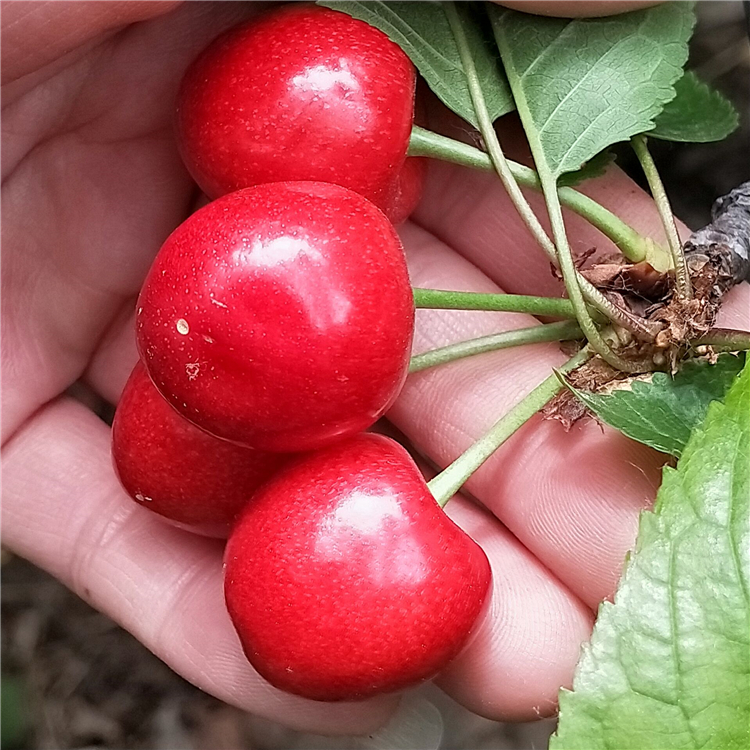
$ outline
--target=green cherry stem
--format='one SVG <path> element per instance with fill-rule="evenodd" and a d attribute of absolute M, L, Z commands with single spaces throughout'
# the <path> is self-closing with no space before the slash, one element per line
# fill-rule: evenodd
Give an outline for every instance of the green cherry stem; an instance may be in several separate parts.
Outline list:
<path fill-rule="evenodd" d="M 579 325 L 574 321 L 563 321 L 507 331 L 489 335 L 432 350 L 412 357 L 409 368 L 409 373 L 414 373 L 470 356 L 512 347 L 536 343 L 577 339 L 582 338 L 582 332 Z"/>
<path fill-rule="evenodd" d="M 576 317 L 589 343 L 599 356 L 616 369 L 627 372 L 638 372 L 641 365 L 624 359 L 614 352 L 600 332 L 590 315 L 583 296 L 582 287 L 579 283 L 580 275 L 577 273 L 564 224 L 560 203 L 557 197 L 555 178 L 544 168 L 540 174 L 553 234 L 558 251 L 559 264 L 568 295 L 576 311 Z"/>
<path fill-rule="evenodd" d="M 413 288 L 415 306 L 420 309 L 440 309 L 497 311 L 527 313 L 531 315 L 570 318 L 575 318 L 575 311 L 569 300 L 562 298 L 539 297 L 523 295 L 467 292 Z"/>
<path fill-rule="evenodd" d="M 569 187 L 558 187 L 558 193 L 562 204 L 584 218 L 613 242 L 627 259 L 634 263 L 646 260 L 659 271 L 667 271 L 671 266 L 671 259 L 668 253 L 651 239 L 643 236 L 616 215 L 587 196 Z M 495 171 L 492 162 L 488 154 L 476 148 L 414 125 L 410 138 L 409 155 L 433 158 L 484 171 Z M 519 185 L 541 191 L 541 186 L 538 175 L 533 169 L 507 159 L 508 168 Z"/>
<path fill-rule="evenodd" d="M 570 301 L 566 299 L 504 294 L 493 294 L 413 288 L 415 306 L 419 309 L 442 309 L 520 312 L 541 316 L 576 318 L 575 309 Z M 592 306 L 592 314 L 604 322 L 608 320 L 634 333 L 638 339 L 653 342 L 663 326 L 639 317 L 622 308 L 615 305 L 601 295 L 603 302 L 597 304 L 598 300 L 592 295 L 587 294 L 592 290 L 598 292 L 585 278 L 579 277 L 582 282 L 583 291 Z"/>
<path fill-rule="evenodd" d="M 648 148 L 646 136 L 641 135 L 631 137 L 631 145 L 640 163 L 649 186 L 653 198 L 658 210 L 667 239 L 675 272 L 675 289 L 677 297 L 684 301 L 692 299 L 692 286 L 686 260 L 684 255 L 675 220 L 668 197 L 657 168 Z"/>
<path fill-rule="evenodd" d="M 551 260 L 556 263 L 556 249 L 522 193 L 511 171 L 496 134 L 492 120 L 489 114 L 483 92 L 462 22 L 454 2 L 445 2 L 442 6 L 456 42 L 480 131 L 484 140 L 492 166 L 499 177 L 515 208 L 526 226 Z"/>
<path fill-rule="evenodd" d="M 428 487 L 440 506 L 444 507 L 447 503 L 478 468 L 512 435 L 562 389 L 563 385 L 559 375 L 568 373 L 587 360 L 592 355 L 587 346 L 558 370 L 551 375 L 535 388 L 494 425 L 488 432 L 445 469 L 428 483 Z"/>

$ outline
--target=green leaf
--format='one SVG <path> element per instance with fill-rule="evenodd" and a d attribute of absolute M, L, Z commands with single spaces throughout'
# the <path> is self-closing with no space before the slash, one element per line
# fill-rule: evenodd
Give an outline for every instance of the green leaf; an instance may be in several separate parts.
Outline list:
<path fill-rule="evenodd" d="M 403 49 L 410 58 L 435 94 L 453 111 L 476 127 L 477 121 L 457 46 L 442 7 L 439 3 L 425 2 L 394 2 L 343 0 L 321 0 L 318 4 L 346 13 L 379 29 Z M 461 3 L 459 9 L 474 55 L 474 60 L 490 114 L 493 120 L 516 109 L 494 45 L 484 34 L 484 17 L 478 16 L 470 5 Z"/>
<path fill-rule="evenodd" d="M 692 4 L 668 3 L 651 8 L 608 18 L 567 20 L 534 16 L 493 6 L 489 10 L 497 43 L 514 98 L 540 174 L 542 160 L 554 177 L 574 170 L 610 145 L 653 128 L 654 120 L 666 103 L 675 96 L 674 85 L 681 75 L 688 51 L 687 44 L 694 22 Z"/>
<path fill-rule="evenodd" d="M 566 186 L 570 187 L 578 185 L 587 180 L 603 175 L 612 163 L 614 162 L 615 156 L 611 151 L 606 150 L 601 152 L 588 161 L 579 169 L 573 172 L 569 172 L 561 176 L 557 181 L 558 186 L 562 187 Z"/>
<path fill-rule="evenodd" d="M 680 456 L 694 428 L 703 421 L 711 401 L 722 400 L 745 363 L 745 355 L 722 354 L 714 366 L 703 360 L 688 361 L 674 376 L 659 372 L 616 383 L 615 389 L 607 393 L 591 393 L 569 387 L 582 402 L 603 421 L 632 438 L 664 452 Z"/>
<path fill-rule="evenodd" d="M 750 739 L 750 366 L 746 366 L 727 395 L 725 404 L 712 403 L 704 423 L 695 430 L 676 469 L 666 469 L 654 512 L 642 513 L 636 547 L 612 603 L 602 604 L 590 644 L 584 648 L 571 691 L 561 691 L 559 727 L 550 744 L 550 750 L 748 750 Z"/>
<path fill-rule="evenodd" d="M 723 140 L 738 127 L 739 121 L 737 112 L 732 104 L 722 95 L 705 84 L 692 72 L 687 72 L 675 83 L 676 96 L 664 108 L 656 119 L 654 129 L 648 133 L 652 137 L 671 141 L 703 143 Z"/>

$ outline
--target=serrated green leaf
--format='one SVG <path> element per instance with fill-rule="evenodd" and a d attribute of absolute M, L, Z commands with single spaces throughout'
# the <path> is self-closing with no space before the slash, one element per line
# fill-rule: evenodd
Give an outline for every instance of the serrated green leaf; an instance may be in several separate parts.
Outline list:
<path fill-rule="evenodd" d="M 514 98 L 540 172 L 542 159 L 554 177 L 574 170 L 610 145 L 653 128 L 655 119 L 666 103 L 675 96 L 674 85 L 681 75 L 688 51 L 687 44 L 695 21 L 691 3 L 677 2 L 608 18 L 567 20 L 534 16 L 493 6 L 489 10 L 497 43 Z"/>
<path fill-rule="evenodd" d="M 603 603 L 590 644 L 585 648 L 574 679 L 573 692 L 561 691 L 559 726 L 549 750 L 746 750 L 750 745 L 750 366 L 746 366 L 728 393 L 724 404 L 713 402 L 702 425 L 695 430 L 676 469 L 666 469 L 654 512 L 642 513 L 636 548 L 627 565 L 613 603 Z"/>
<path fill-rule="evenodd" d="M 435 94 L 453 111 L 476 127 L 477 121 L 457 46 L 441 4 L 432 2 L 394 2 L 343 0 L 319 0 L 318 4 L 348 14 L 381 30 L 408 55 Z M 460 3 L 458 7 L 474 56 L 474 60 L 490 115 L 494 120 L 516 108 L 494 44 L 486 38 L 482 21 L 469 4 Z"/>
<path fill-rule="evenodd" d="M 714 366 L 703 360 L 687 361 L 674 376 L 658 372 L 616 383 L 615 389 L 605 393 L 591 393 L 567 386 L 598 418 L 632 438 L 671 455 L 680 456 L 693 430 L 704 419 L 711 401 L 722 400 L 744 365 L 745 355 L 721 354 Z"/>
<path fill-rule="evenodd" d="M 648 133 L 652 137 L 672 141 L 700 143 L 723 140 L 737 128 L 739 123 L 738 114 L 733 105 L 722 95 L 705 84 L 692 72 L 687 72 L 675 83 L 676 97 L 667 103 L 656 119 L 654 128 Z"/>
<path fill-rule="evenodd" d="M 575 171 L 566 173 L 557 180 L 558 187 L 570 187 L 578 185 L 587 180 L 603 175 L 609 167 L 614 162 L 615 156 L 613 152 L 604 150 L 588 161 L 579 169 Z"/>

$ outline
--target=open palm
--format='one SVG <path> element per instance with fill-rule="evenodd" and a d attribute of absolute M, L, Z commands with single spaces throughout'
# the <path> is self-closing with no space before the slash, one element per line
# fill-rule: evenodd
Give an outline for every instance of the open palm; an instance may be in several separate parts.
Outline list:
<path fill-rule="evenodd" d="M 359 732 L 378 726 L 396 703 L 392 697 L 356 704 L 325 705 L 282 694 L 255 674 L 243 657 L 222 602 L 221 544 L 174 529 L 127 499 L 111 469 L 108 426 L 63 391 L 79 378 L 114 403 L 136 359 L 132 319 L 135 296 L 161 242 L 191 211 L 199 195 L 179 160 L 172 131 L 173 98 L 182 73 L 194 55 L 223 28 L 260 9 L 259 5 L 132 3 L 10 3 L 3 13 L 3 339 L 4 541 L 9 547 L 54 574 L 99 609 L 113 617 L 186 678 L 224 700 L 299 728 L 320 732 Z M 590 422 L 566 435 L 558 424 L 532 420 L 474 476 L 467 487 L 480 504 L 459 497 L 448 505 L 449 514 L 484 546 L 494 571 L 492 609 L 471 645 L 439 679 L 441 686 L 471 709 L 494 718 L 522 719 L 553 712 L 559 685 L 569 683 L 581 643 L 587 638 L 597 603 L 613 590 L 624 556 L 633 541 L 638 511 L 651 502 L 660 478 L 660 456 Z M 493 178 L 438 164 L 431 170 L 422 207 L 402 231 L 415 286 L 551 294 L 560 293 L 558 284 Z M 390 417 L 421 451 L 443 465 L 455 457 L 565 358 L 553 344 L 499 352 L 411 376 Z M 525 315 L 419 311 L 415 346 L 421 350 L 499 330 L 533 324 Z M 591 185 L 598 198 L 646 232 L 658 225 L 648 199 L 615 170 Z M 572 219 L 569 228 L 579 251 L 604 241 L 593 230 Z"/>

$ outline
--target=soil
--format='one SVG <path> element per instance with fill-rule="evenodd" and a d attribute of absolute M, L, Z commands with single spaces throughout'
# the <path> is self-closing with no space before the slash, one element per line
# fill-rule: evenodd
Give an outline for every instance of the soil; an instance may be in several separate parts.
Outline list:
<path fill-rule="evenodd" d="M 412 694 L 396 723 L 375 737 L 332 739 L 297 733 L 225 705 L 183 681 L 117 625 L 82 602 L 46 574 L 21 559 L 4 552 L 2 563 L 2 681 L 3 705 L 2 750 L 59 750 L 91 748 L 170 750 L 289 750 L 296 748 L 389 748 L 430 748 L 516 750 L 544 747 L 555 722 L 510 725 L 492 722 L 470 715 L 430 685 Z M 705 2 L 698 5 L 699 24 L 693 43 L 690 67 L 732 99 L 743 116 L 742 129 L 720 144 L 688 145 L 652 142 L 652 148 L 676 212 L 693 230 L 707 223 L 712 201 L 750 177 L 747 155 L 750 151 L 750 49 L 740 2 Z M 637 164 L 624 148 L 618 154 L 618 162 L 638 180 Z"/>

